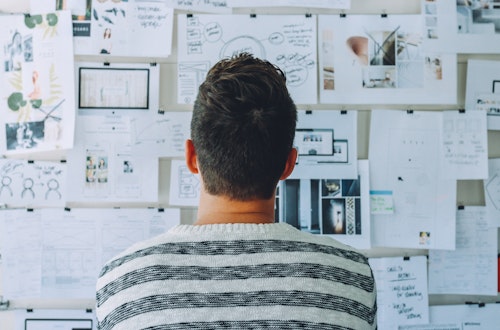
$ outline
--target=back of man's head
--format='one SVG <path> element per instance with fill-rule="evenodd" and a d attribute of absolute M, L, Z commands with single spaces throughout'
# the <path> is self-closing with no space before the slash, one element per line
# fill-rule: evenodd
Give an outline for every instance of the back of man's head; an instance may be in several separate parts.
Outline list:
<path fill-rule="evenodd" d="M 198 166 L 207 192 L 212 195 L 224 196 L 234 200 L 268 199 L 272 197 L 293 145 L 297 116 L 296 107 L 287 90 L 285 75 L 279 68 L 267 61 L 256 58 L 249 54 L 243 53 L 230 58 L 221 60 L 210 69 L 205 80 L 201 85 L 194 105 L 191 126 L 191 135 L 197 156 Z"/>

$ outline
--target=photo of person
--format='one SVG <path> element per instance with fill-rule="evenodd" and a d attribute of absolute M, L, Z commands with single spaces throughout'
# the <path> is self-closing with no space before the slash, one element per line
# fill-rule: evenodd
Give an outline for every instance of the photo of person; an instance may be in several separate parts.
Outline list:
<path fill-rule="evenodd" d="M 95 156 L 89 155 L 86 158 L 86 182 L 90 183 L 96 181 L 96 163 Z"/>
<path fill-rule="evenodd" d="M 108 181 L 108 157 L 104 156 L 100 156 L 102 157 L 98 157 L 98 162 L 96 174 L 97 174 L 97 181 L 100 183 L 104 183 Z"/>
<path fill-rule="evenodd" d="M 112 45 L 111 38 L 111 30 L 110 28 L 106 28 L 104 31 L 103 35 L 103 39 L 101 43 L 100 54 L 111 54 Z"/>
<path fill-rule="evenodd" d="M 34 121 L 34 122 L 12 123 L 6 124 L 7 150 L 11 150 L 30 149 L 35 147 L 44 140 L 45 121 Z"/>
<path fill-rule="evenodd" d="M 17 31 L 15 31 L 12 36 L 10 44 L 6 45 L 5 50 L 5 72 L 17 71 L 21 70 L 21 66 L 24 60 L 23 47 L 23 39 L 21 33 Z"/>

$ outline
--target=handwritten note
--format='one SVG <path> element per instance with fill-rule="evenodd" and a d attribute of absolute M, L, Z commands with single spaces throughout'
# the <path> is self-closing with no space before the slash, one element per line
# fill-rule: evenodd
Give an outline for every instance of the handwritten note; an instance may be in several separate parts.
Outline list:
<path fill-rule="evenodd" d="M 132 23 L 135 28 L 131 29 L 132 35 L 129 44 L 131 53 L 147 50 L 149 54 L 159 54 L 166 57 L 171 54 L 172 42 L 173 20 L 173 9 L 168 7 L 164 3 L 156 2 L 142 2 L 136 1 L 134 10 L 135 22 Z"/>
<path fill-rule="evenodd" d="M 467 206 L 463 209 L 457 211 L 456 244 L 456 249 L 451 251 L 439 250 L 429 250 L 429 292 L 436 294 L 452 294 L 497 295 L 497 229 L 493 230 L 488 226 L 486 206 Z"/>
<path fill-rule="evenodd" d="M 232 9 L 228 5 L 227 0 L 167 0 L 167 4 L 171 7 L 175 9 L 187 10 L 191 12 L 194 11 L 198 12 L 217 13 L 231 13 Z"/>
<path fill-rule="evenodd" d="M 444 173 L 447 178 L 464 179 L 484 179 L 488 176 L 487 131 L 487 117 L 485 111 L 443 111 L 443 141 Z"/>
<path fill-rule="evenodd" d="M 393 195 L 392 191 L 374 190 L 370 190 L 370 204 L 371 214 L 393 214 L 394 212 Z"/>
<path fill-rule="evenodd" d="M 377 315 L 379 329 L 397 329 L 401 325 L 425 324 L 429 323 L 427 281 L 427 268 L 425 256 L 415 256 L 407 260 L 401 257 L 385 258 L 372 258 L 368 260 L 373 270 L 377 288 L 377 300 L 378 310 Z"/>
<path fill-rule="evenodd" d="M 280 67 L 286 74 L 288 87 L 291 95 L 296 103 L 317 103 L 317 64 L 316 17 L 303 15 L 257 15 L 253 18 L 249 15 L 224 15 L 198 14 L 188 17 L 184 15 L 178 15 L 177 19 L 178 45 L 178 63 L 177 98 L 179 103 L 193 103 L 199 86 L 203 80 L 209 68 L 220 59 L 244 52 L 249 52 L 260 58 L 266 59 Z"/>
<path fill-rule="evenodd" d="M 240 7 L 267 7 L 271 6 L 274 7 L 295 7 L 318 8 L 343 9 L 350 9 L 351 5 L 351 0 L 311 0 L 307 1 L 295 0 L 275 0 L 271 1 L 265 0 L 254 0 L 250 1 L 246 0 L 228 0 L 230 6 L 235 8 Z"/>

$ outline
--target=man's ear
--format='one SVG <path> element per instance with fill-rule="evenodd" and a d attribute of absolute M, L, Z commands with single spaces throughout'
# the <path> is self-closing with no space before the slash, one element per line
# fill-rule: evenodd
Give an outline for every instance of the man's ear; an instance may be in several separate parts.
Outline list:
<path fill-rule="evenodd" d="M 284 170 L 280 178 L 280 180 L 285 180 L 292 172 L 295 166 L 298 152 L 296 148 L 292 148 L 288 156 L 285 166 Z"/>
<path fill-rule="evenodd" d="M 194 145 L 191 139 L 187 139 L 185 143 L 185 154 L 186 164 L 188 168 L 193 174 L 197 174 L 199 173 L 199 169 L 198 169 L 196 152 L 194 146 Z"/>

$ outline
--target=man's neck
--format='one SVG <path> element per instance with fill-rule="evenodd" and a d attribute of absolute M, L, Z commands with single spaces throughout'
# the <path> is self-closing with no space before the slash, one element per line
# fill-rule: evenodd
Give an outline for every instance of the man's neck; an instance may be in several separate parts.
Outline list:
<path fill-rule="evenodd" d="M 240 223 L 274 223 L 274 206 L 275 200 L 274 196 L 267 200 L 260 200 L 238 201 L 229 199 L 223 196 L 214 196 L 202 191 L 201 193 L 196 225 L 217 224 Z"/>

